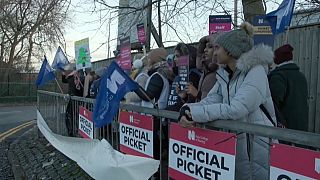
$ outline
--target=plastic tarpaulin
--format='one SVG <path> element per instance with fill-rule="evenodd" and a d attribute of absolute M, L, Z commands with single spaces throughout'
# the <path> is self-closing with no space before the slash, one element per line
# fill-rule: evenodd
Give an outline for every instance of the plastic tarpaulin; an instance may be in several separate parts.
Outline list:
<path fill-rule="evenodd" d="M 74 161 L 86 172 L 94 179 L 108 179 L 112 180 L 117 179 L 127 179 L 138 180 L 147 179 L 153 175 L 157 170 L 159 166 L 160 162 L 153 159 L 123 154 L 113 149 L 111 145 L 104 139 L 100 140 L 95 139 L 91 140 L 86 139 L 62 136 L 57 134 L 53 133 L 44 120 L 42 116 L 38 110 L 37 112 L 37 124 L 39 129 L 48 141 L 58 150 L 67 156 Z"/>

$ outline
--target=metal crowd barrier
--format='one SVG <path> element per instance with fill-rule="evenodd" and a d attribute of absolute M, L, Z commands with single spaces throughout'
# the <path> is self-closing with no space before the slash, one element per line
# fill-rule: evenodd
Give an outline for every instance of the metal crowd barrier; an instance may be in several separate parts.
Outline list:
<path fill-rule="evenodd" d="M 236 133 L 247 133 L 251 135 L 256 135 L 266 137 L 270 139 L 276 139 L 284 141 L 293 146 L 299 146 L 310 147 L 314 150 L 320 150 L 320 134 L 287 129 L 282 129 L 273 127 L 254 124 L 249 123 L 230 120 L 217 120 L 212 122 L 200 125 L 205 128 L 226 131 L 230 131 Z M 92 112 L 95 100 L 91 99 L 50 92 L 38 90 L 38 109 L 52 130 L 56 133 L 63 135 L 67 135 L 67 132 L 65 124 L 65 114 L 67 105 L 70 101 L 72 105 L 74 132 L 78 127 L 79 106 L 83 106 Z M 95 128 L 94 133 L 94 138 L 99 139 L 105 138 L 116 150 L 119 150 L 119 130 L 118 117 L 115 117 L 113 122 L 111 125 L 101 128 Z M 153 115 L 152 116 L 170 119 L 178 119 L 179 113 L 165 110 L 161 110 L 121 103 L 120 109 L 127 111 Z"/>

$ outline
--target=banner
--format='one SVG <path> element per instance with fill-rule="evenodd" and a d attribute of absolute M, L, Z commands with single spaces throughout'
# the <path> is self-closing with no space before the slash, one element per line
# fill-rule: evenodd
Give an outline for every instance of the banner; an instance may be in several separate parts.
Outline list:
<path fill-rule="evenodd" d="M 125 70 L 131 70 L 131 48 L 130 39 L 131 38 L 127 37 L 120 40 L 120 54 L 117 60 L 119 61 L 117 62 L 122 69 Z"/>
<path fill-rule="evenodd" d="M 218 180 L 235 179 L 235 166 L 236 144 L 236 136 L 235 134 L 197 128 L 184 128 L 175 123 L 171 123 L 170 127 L 169 146 L 169 177 L 175 179 L 213 179 Z"/>
<path fill-rule="evenodd" d="M 231 29 L 231 21 L 232 23 L 231 15 L 210 15 L 209 18 L 209 34 L 210 34 L 221 31 L 230 31 Z"/>
<path fill-rule="evenodd" d="M 75 50 L 76 68 L 77 70 L 82 69 L 89 68 L 91 67 L 91 63 L 90 59 L 91 59 L 90 55 L 89 44 L 89 38 L 86 38 L 75 42 Z"/>
<path fill-rule="evenodd" d="M 94 129 L 94 127 L 92 117 L 92 112 L 81 106 L 79 108 L 79 133 L 81 136 L 82 137 L 88 139 L 93 139 Z"/>
<path fill-rule="evenodd" d="M 136 113 L 121 111 L 119 116 L 119 120 L 120 126 L 119 125 L 120 139 L 120 150 L 121 152 L 133 155 L 145 157 L 153 157 L 153 116 L 147 115 L 143 115 Z"/>
<path fill-rule="evenodd" d="M 320 179 L 320 152 L 305 149 L 281 144 L 273 144 L 270 149 L 270 180 L 295 180 L 297 179 L 302 180 L 316 180 Z"/>
<path fill-rule="evenodd" d="M 180 90 L 184 90 L 185 90 L 185 89 L 189 81 L 189 56 L 187 55 L 185 56 L 180 56 L 178 59 L 178 69 L 179 83 L 178 83 L 180 87 L 179 86 Z"/>
<path fill-rule="evenodd" d="M 271 25 L 269 21 L 269 20 L 272 21 L 272 20 L 276 21 L 276 17 L 267 19 L 266 16 L 255 16 L 253 20 L 254 32 L 254 45 L 261 44 L 261 43 L 269 46 L 273 48 L 274 42 L 274 36 L 272 33 Z"/>
<path fill-rule="evenodd" d="M 126 155 L 116 150 L 104 139 L 100 140 L 96 139 L 89 140 L 81 138 L 72 137 L 68 137 L 60 135 L 53 133 L 46 123 L 39 111 L 37 111 L 37 126 L 41 132 L 51 145 L 69 158 L 74 161 L 89 175 L 94 179 L 102 180 L 109 179 L 125 179 L 136 180 L 149 179 L 158 169 L 160 162 L 156 160 L 150 158 L 140 157 L 130 155 Z"/>
<path fill-rule="evenodd" d="M 141 23 L 137 25 L 137 29 L 138 37 L 139 42 L 143 45 L 145 45 L 146 41 L 146 35 L 145 30 L 144 23 Z"/>

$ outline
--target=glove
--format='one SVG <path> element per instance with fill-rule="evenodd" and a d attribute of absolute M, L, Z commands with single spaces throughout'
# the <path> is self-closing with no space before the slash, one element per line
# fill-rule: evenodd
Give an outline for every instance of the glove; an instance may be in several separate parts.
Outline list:
<path fill-rule="evenodd" d="M 189 107 L 187 106 L 183 106 L 180 110 L 180 115 L 178 119 L 179 119 L 180 122 L 181 117 L 184 116 L 186 117 L 188 121 L 192 121 L 192 119 L 191 112 L 189 111 L 191 111 Z"/>

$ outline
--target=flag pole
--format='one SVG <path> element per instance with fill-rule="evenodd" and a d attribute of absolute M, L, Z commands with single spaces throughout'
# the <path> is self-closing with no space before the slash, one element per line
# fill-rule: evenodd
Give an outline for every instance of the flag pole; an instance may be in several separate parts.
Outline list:
<path fill-rule="evenodd" d="M 59 83 L 58 82 L 56 77 L 55 76 L 55 80 L 58 86 L 61 93 L 64 94 L 62 89 Z"/>

